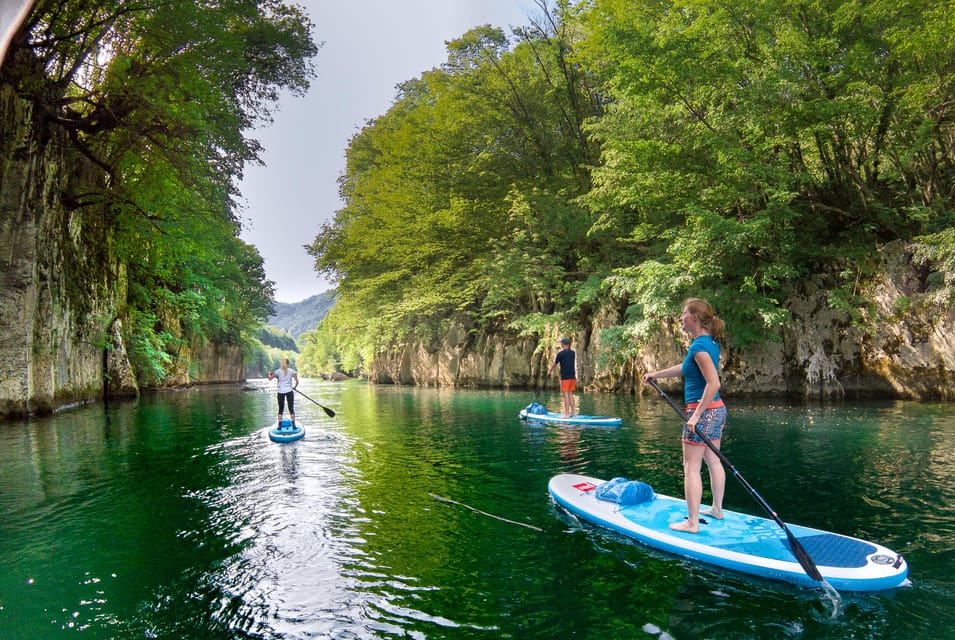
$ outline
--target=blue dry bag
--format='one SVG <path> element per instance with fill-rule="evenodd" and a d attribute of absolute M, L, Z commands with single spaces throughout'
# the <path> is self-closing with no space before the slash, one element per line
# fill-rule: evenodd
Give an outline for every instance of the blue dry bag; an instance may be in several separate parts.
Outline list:
<path fill-rule="evenodd" d="M 631 481 L 621 477 L 616 477 L 598 486 L 594 495 L 598 499 L 613 502 L 622 507 L 639 504 L 651 501 L 655 498 L 655 493 L 649 484 L 639 481 Z"/>
<path fill-rule="evenodd" d="M 526 413 L 532 415 L 545 415 L 548 413 L 546 407 L 539 403 L 535 401 L 526 407 Z"/>

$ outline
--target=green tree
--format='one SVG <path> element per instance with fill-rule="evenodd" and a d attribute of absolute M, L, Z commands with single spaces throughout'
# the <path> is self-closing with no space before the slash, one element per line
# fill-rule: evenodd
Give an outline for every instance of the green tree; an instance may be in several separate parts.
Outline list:
<path fill-rule="evenodd" d="M 822 275 L 830 286 L 830 303 L 865 319 L 864 284 L 882 242 L 918 239 L 920 257 L 950 264 L 953 179 L 953 2 L 742 0 L 595 0 L 585 3 L 559 3 L 509 40 L 500 29 L 481 27 L 448 44 L 448 63 L 404 84 L 393 107 L 352 139 L 340 191 L 346 204 L 310 247 L 318 269 L 339 282 L 339 305 L 330 315 L 323 353 L 364 362 L 408 339 L 427 340 L 464 313 L 478 331 L 515 331 L 535 335 L 559 322 L 583 323 L 597 305 L 608 300 L 626 310 L 625 323 L 606 333 L 615 355 L 626 354 L 688 295 L 710 297 L 741 342 L 770 336 L 786 317 L 784 302 L 810 275 Z"/>
<path fill-rule="evenodd" d="M 300 336 L 302 347 L 302 374 L 307 377 L 315 377 L 325 373 L 343 372 L 352 375 L 361 375 L 365 370 L 365 364 L 371 362 L 375 354 L 372 340 L 368 340 L 368 326 L 363 322 L 354 322 L 358 315 L 354 310 L 348 309 L 341 310 L 342 305 L 348 305 L 349 301 L 338 298 L 336 305 L 315 329 Z"/>
<path fill-rule="evenodd" d="M 809 272 L 843 273 L 845 286 L 833 296 L 848 299 L 879 243 L 949 226 L 953 220 L 950 206 L 937 190 L 940 183 L 951 184 L 949 140 L 951 135 L 951 41 L 939 35 L 951 26 L 951 3 L 756 0 L 730 3 L 707 0 L 595 0 L 581 17 L 587 37 L 577 47 L 583 65 L 599 71 L 609 102 L 608 112 L 591 129 L 604 150 L 588 202 L 604 226 L 632 243 L 637 257 L 634 265 L 618 269 L 608 282 L 619 297 L 632 300 L 634 322 L 669 311 L 687 294 L 707 295 L 754 338 L 761 327 L 774 327 L 783 316 L 779 301 Z"/>
<path fill-rule="evenodd" d="M 268 346 L 284 350 L 294 351 L 298 352 L 299 348 L 294 338 L 287 332 L 272 326 L 264 326 L 258 331 L 256 336 L 261 343 Z"/>
<path fill-rule="evenodd" d="M 585 120 L 599 110 L 599 101 L 589 92 L 580 68 L 568 60 L 572 33 L 550 12 L 533 28 L 518 32 L 514 48 L 501 29 L 480 26 L 448 44 L 448 63 L 402 85 L 394 106 L 353 137 L 340 190 L 346 204 L 309 247 L 319 270 L 337 281 L 339 303 L 322 325 L 358 326 L 365 342 L 341 353 L 371 355 L 390 344 L 411 337 L 427 339 L 441 332 L 450 315 L 465 313 L 481 326 L 501 328 L 528 312 L 550 313 L 574 307 L 574 291 L 565 279 L 583 281 L 603 245 L 587 233 L 592 224 L 588 210 L 571 202 L 589 189 L 589 164 L 597 153 L 582 131 Z"/>
<path fill-rule="evenodd" d="M 240 344 L 271 310 L 273 284 L 266 279 L 258 251 L 238 239 L 238 182 L 247 163 L 259 161 L 260 144 L 246 134 L 255 124 L 269 121 L 282 90 L 301 95 L 308 87 L 316 47 L 309 36 L 312 25 L 300 8 L 272 0 L 200 0 L 196 1 L 118 0 L 105 4 L 81 0 L 40 0 L 15 40 L 2 77 L 42 108 L 47 124 L 66 130 L 72 143 L 100 173 L 85 180 L 86 190 L 64 195 L 69 208 L 99 219 L 106 231 L 102 240 L 128 268 L 130 347 L 139 370 L 149 379 L 161 381 L 179 343 L 217 340 Z"/>

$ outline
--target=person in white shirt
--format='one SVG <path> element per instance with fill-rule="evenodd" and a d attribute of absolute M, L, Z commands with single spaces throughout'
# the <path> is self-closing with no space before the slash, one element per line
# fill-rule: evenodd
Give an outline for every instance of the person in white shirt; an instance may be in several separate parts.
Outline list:
<path fill-rule="evenodd" d="M 278 381 L 277 388 L 278 412 L 277 425 L 281 428 L 282 418 L 286 402 L 287 401 L 291 421 L 294 428 L 295 424 L 294 401 L 294 391 L 299 382 L 296 370 L 289 367 L 289 358 L 284 358 L 279 369 L 268 373 L 268 380 L 276 379 Z"/>

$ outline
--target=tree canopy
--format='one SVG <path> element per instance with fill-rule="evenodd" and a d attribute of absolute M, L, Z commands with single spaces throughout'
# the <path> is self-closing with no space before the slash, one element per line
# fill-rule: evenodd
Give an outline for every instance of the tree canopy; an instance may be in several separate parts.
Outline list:
<path fill-rule="evenodd" d="M 603 160 L 587 200 L 619 234 L 628 234 L 643 255 L 632 267 L 618 270 L 610 284 L 653 312 L 669 298 L 702 291 L 739 316 L 737 326 L 745 326 L 745 318 L 760 317 L 770 326 L 780 318 L 779 303 L 790 285 L 809 274 L 832 268 L 843 273 L 847 286 L 856 281 L 880 243 L 938 231 L 952 225 L 951 44 L 925 31 L 951 27 L 951 18 L 941 18 L 939 4 L 899 2 L 634 2 L 597 0 L 583 17 L 588 35 L 577 47 L 583 59 L 605 71 L 601 80 L 614 96 L 606 117 L 594 122 L 590 131 L 602 142 Z M 622 212 L 637 219 L 618 227 Z"/>
<path fill-rule="evenodd" d="M 828 273 L 835 279 L 831 303 L 858 311 L 858 283 L 868 275 L 876 248 L 887 241 L 920 239 L 935 258 L 952 262 L 953 192 L 953 30 L 954 2 L 769 0 L 601 0 L 550 7 L 542 0 L 532 27 L 511 32 L 481 26 L 448 43 L 448 63 L 403 84 L 392 108 L 352 138 L 341 183 L 344 206 L 310 245 L 318 269 L 339 283 L 338 304 L 330 316 L 337 333 L 324 336 L 359 361 L 406 340 L 435 331 L 453 314 L 466 314 L 477 327 L 539 334 L 547 325 L 572 327 L 604 299 L 627 309 L 615 352 L 625 354 L 657 319 L 672 313 L 686 295 L 707 296 L 733 324 L 737 340 L 753 340 L 772 332 L 785 317 L 784 298 L 809 274 Z"/>
<path fill-rule="evenodd" d="M 66 131 L 72 144 L 99 173 L 80 192 L 63 195 L 66 206 L 106 226 L 105 241 L 127 269 L 131 352 L 141 373 L 160 381 L 179 342 L 214 340 L 239 343 L 270 313 L 274 284 L 267 280 L 258 250 L 239 239 L 238 183 L 247 164 L 259 162 L 260 144 L 247 133 L 256 125 L 270 120 L 283 90 L 297 96 L 307 90 L 317 47 L 311 40 L 312 23 L 300 8 L 274 0 L 116 0 L 106 3 L 83 0 L 39 0 L 12 45 L 0 77 L 41 108 L 46 124 Z"/>
<path fill-rule="evenodd" d="M 431 336 L 455 313 L 469 313 L 485 327 L 507 327 L 522 308 L 549 315 L 561 306 L 587 252 L 600 250 L 587 233 L 592 224 L 590 211 L 573 201 L 588 190 L 590 165 L 598 151 L 583 132 L 584 122 L 600 110 L 600 102 L 583 81 L 581 67 L 569 60 L 570 25 L 545 20 L 531 29 L 514 34 L 515 47 L 500 28 L 478 27 L 449 43 L 447 63 L 403 84 L 392 108 L 355 135 L 347 151 L 347 170 L 341 179 L 341 193 L 346 203 L 310 246 L 317 268 L 338 283 L 338 301 L 330 316 L 344 317 L 335 339 L 357 351 L 359 362 L 401 335 Z"/>

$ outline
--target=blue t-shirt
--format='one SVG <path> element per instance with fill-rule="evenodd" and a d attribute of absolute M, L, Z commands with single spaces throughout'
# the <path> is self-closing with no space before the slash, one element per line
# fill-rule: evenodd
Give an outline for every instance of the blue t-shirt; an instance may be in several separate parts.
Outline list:
<path fill-rule="evenodd" d="M 556 356 L 554 362 L 559 365 L 560 377 L 561 380 L 567 380 L 576 379 L 575 368 L 575 351 L 571 349 L 567 348 L 559 350 Z"/>
<path fill-rule="evenodd" d="M 698 402 L 702 397 L 706 385 L 706 381 L 701 370 L 694 359 L 695 355 L 700 352 L 708 353 L 713 362 L 715 370 L 719 373 L 720 346 L 710 335 L 701 335 L 692 341 L 685 359 L 682 364 L 682 374 L 684 378 L 684 403 Z M 713 399 L 719 399 L 719 391 Z"/>

